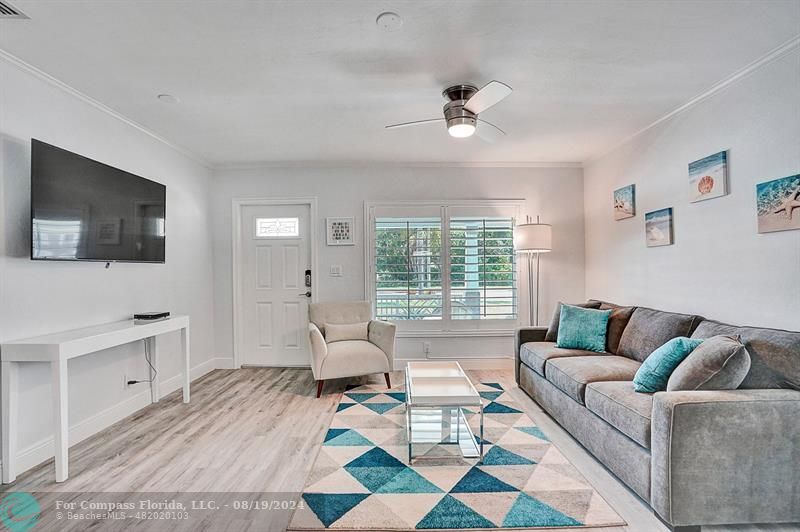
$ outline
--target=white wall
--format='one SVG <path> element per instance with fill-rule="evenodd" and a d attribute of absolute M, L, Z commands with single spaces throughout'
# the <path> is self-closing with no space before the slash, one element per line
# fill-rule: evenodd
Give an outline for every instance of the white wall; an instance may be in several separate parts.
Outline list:
<path fill-rule="evenodd" d="M 795 50 L 764 66 L 720 92 L 642 134 L 610 154 L 585 167 L 586 245 L 586 296 L 628 304 L 640 304 L 668 310 L 691 312 L 727 322 L 800 330 L 800 230 L 757 235 L 755 203 L 755 184 L 800 172 L 800 50 Z M 729 150 L 729 195 L 697 203 L 688 203 L 687 163 L 725 149 Z M 667 247 L 646 248 L 644 232 L 644 213 L 664 207 L 674 208 L 675 244 Z M 612 190 L 635 182 L 637 217 L 621 221 L 612 220 Z"/>
<path fill-rule="evenodd" d="M 0 342 L 128 318 L 135 311 L 163 309 L 192 316 L 192 363 L 202 371 L 213 366 L 213 317 L 212 264 L 209 240 L 209 170 L 152 137 L 30 73 L 0 59 Z M 167 235 L 166 265 L 114 264 L 107 271 L 102 263 L 58 263 L 32 262 L 29 258 L 30 139 L 34 137 L 167 185 Z M 69 363 L 70 425 L 77 427 L 72 433 L 73 441 L 145 404 L 150 393 L 147 383 L 124 387 L 123 375 L 147 379 L 142 342 L 75 359 Z M 18 447 L 23 468 L 52 455 L 51 433 L 52 421 L 48 365 L 27 363 L 20 371 L 20 399 Z M 180 373 L 178 335 L 165 336 L 162 345 L 162 380 Z"/>
<path fill-rule="evenodd" d="M 212 187 L 212 210 L 214 230 L 216 351 L 221 356 L 232 356 L 233 336 L 231 236 L 232 199 L 254 197 L 318 197 L 319 206 L 317 227 L 319 271 L 316 276 L 315 287 L 322 302 L 365 298 L 363 216 L 364 200 L 465 199 L 527 199 L 527 214 L 540 214 L 545 222 L 553 224 L 555 251 L 542 258 L 541 320 L 547 324 L 556 300 L 578 301 L 584 299 L 583 212 L 582 172 L 581 168 L 501 168 L 421 167 L 405 168 L 384 166 L 371 168 L 338 168 L 300 167 L 221 170 L 216 172 Z M 431 355 L 511 356 L 513 343 L 510 337 L 489 340 L 465 339 L 432 340 Z M 356 218 L 357 244 L 353 247 L 325 246 L 324 218 L 336 216 L 352 216 Z M 422 339 L 403 339 L 398 344 L 398 358 L 423 358 Z M 328 277 L 330 264 L 342 264 L 344 276 L 338 278 Z"/>

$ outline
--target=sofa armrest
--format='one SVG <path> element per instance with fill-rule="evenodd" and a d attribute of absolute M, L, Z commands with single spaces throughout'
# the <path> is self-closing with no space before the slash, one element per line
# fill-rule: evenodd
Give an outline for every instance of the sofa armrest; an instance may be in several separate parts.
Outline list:
<path fill-rule="evenodd" d="M 520 370 L 519 366 L 520 362 L 520 348 L 522 344 L 529 342 L 543 342 L 548 329 L 549 328 L 538 326 L 529 326 L 525 327 L 516 328 L 514 335 L 515 341 L 514 353 L 515 351 L 515 363 L 514 365 L 516 382 L 519 384 L 520 376 Z"/>
<path fill-rule="evenodd" d="M 651 505 L 661 517 L 674 526 L 746 523 L 800 522 L 800 391 L 784 389 L 769 390 L 691 391 L 661 392 L 654 395 L 652 416 L 652 438 Z"/>
<path fill-rule="evenodd" d="M 311 350 L 311 369 L 315 380 L 320 380 L 322 364 L 327 354 L 327 345 L 321 332 L 317 326 L 313 323 L 308 323 L 309 335 Z"/>
<path fill-rule="evenodd" d="M 386 354 L 389 364 L 390 369 L 393 369 L 393 364 L 394 350 L 396 331 L 396 325 L 385 321 L 375 320 L 369 321 L 368 335 L 369 341 L 381 349 Z"/>

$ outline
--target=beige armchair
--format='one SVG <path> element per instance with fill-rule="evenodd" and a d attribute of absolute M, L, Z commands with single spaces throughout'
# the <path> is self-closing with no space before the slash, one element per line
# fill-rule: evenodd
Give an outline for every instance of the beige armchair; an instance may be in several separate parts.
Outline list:
<path fill-rule="evenodd" d="M 394 345 L 396 326 L 390 323 L 372 319 L 371 304 L 365 301 L 309 304 L 309 332 L 312 356 L 311 365 L 313 376 L 317 383 L 317 397 L 320 397 L 325 381 L 329 379 L 380 373 L 384 373 L 387 387 L 391 387 L 389 372 L 393 369 Z M 368 340 L 346 340 L 327 342 L 325 336 L 325 324 L 357 324 L 368 323 Z"/>

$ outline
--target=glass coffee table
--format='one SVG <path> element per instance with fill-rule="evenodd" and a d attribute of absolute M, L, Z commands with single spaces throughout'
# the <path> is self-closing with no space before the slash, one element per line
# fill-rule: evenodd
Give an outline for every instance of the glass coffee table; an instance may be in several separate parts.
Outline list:
<path fill-rule="evenodd" d="M 463 370 L 458 362 L 413 361 L 407 363 L 405 376 L 406 394 L 406 426 L 407 430 L 409 466 L 414 458 L 413 448 L 414 444 L 425 444 L 429 448 L 441 444 L 457 445 L 463 458 L 477 458 L 480 464 L 483 459 L 483 405 L 479 394 Z M 463 408 L 472 408 L 478 411 L 480 416 L 479 435 L 477 440 L 464 413 Z"/>

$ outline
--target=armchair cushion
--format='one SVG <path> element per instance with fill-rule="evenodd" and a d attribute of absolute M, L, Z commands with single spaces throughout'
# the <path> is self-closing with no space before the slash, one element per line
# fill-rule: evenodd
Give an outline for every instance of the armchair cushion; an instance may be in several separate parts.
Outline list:
<path fill-rule="evenodd" d="M 329 379 L 376 373 L 383 373 L 391 371 L 389 360 L 384 352 L 377 346 L 367 341 L 361 340 L 345 340 L 327 344 L 327 355 L 322 363 L 319 379 Z"/>
<path fill-rule="evenodd" d="M 323 303 L 313 303 L 309 305 L 309 320 L 318 327 L 323 335 L 325 334 L 325 323 L 341 324 L 360 323 L 367 322 L 372 319 L 372 313 L 371 304 L 367 301 L 355 301 L 351 302 Z"/>
<path fill-rule="evenodd" d="M 325 338 L 328 343 L 347 340 L 368 340 L 368 321 L 361 323 L 343 324 L 325 323 Z"/>

